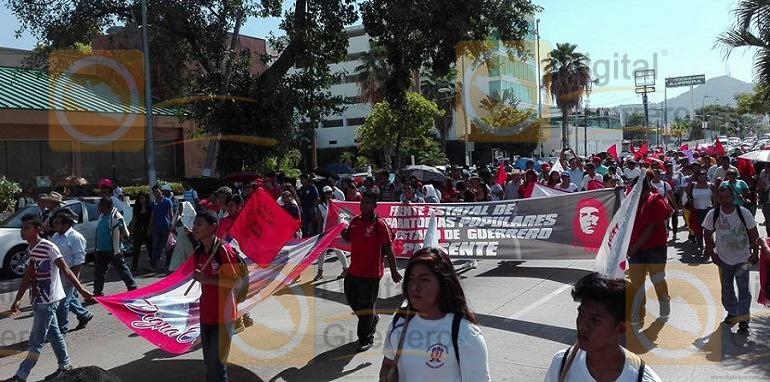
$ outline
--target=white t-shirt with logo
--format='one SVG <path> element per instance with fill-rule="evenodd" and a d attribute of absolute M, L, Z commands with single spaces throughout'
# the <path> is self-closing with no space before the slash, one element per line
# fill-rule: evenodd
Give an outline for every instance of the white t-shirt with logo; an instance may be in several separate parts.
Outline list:
<path fill-rule="evenodd" d="M 566 381 L 573 382 L 596 382 L 586 366 L 587 353 L 583 350 L 579 350 L 573 361 L 567 374 Z M 554 355 L 544 380 L 546 382 L 558 382 L 559 375 L 563 358 L 565 354 L 566 350 L 562 350 Z M 618 382 L 638 382 L 639 366 L 633 365 L 626 361 L 621 374 L 615 381 Z M 644 382 L 662 382 L 662 380 L 648 364 L 645 364 L 644 373 L 642 380 Z"/>
<path fill-rule="evenodd" d="M 454 314 L 449 313 L 439 320 L 428 320 L 414 315 L 409 323 L 406 336 L 398 364 L 399 382 L 424 382 L 428 381 L 459 382 L 467 381 L 480 382 L 491 381 L 489 373 L 487 347 L 480 328 L 465 319 L 461 320 L 458 333 L 458 350 L 460 358 L 459 366 L 452 341 L 452 323 Z M 395 356 L 404 322 L 404 317 L 400 317 L 394 330 L 392 319 L 388 326 L 389 330 L 383 345 L 383 353 L 385 357 L 392 360 Z"/>
<path fill-rule="evenodd" d="M 45 239 L 40 239 L 34 247 L 28 249 L 29 256 L 26 264 L 34 269 L 34 277 L 30 284 L 30 299 L 32 305 L 53 303 L 64 298 L 65 294 L 62 284 L 59 270 L 54 261 L 62 256 L 58 248 L 52 242 Z"/>
<path fill-rule="evenodd" d="M 748 231 L 756 227 L 756 223 L 750 211 L 743 207 L 736 206 L 736 209 L 730 214 L 725 214 L 723 209 L 718 216 L 715 230 L 714 223 L 714 208 L 707 213 L 702 225 L 703 228 L 715 232 L 716 247 L 716 251 L 722 261 L 729 265 L 735 265 L 746 262 L 750 255 L 750 247 Z M 747 226 L 744 226 L 736 212 L 739 207 Z"/>

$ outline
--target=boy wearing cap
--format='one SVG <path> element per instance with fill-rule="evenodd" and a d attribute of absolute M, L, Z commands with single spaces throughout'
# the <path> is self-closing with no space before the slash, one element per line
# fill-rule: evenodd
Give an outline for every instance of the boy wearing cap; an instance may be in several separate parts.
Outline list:
<path fill-rule="evenodd" d="M 571 181 L 571 177 L 569 172 L 565 171 L 561 173 L 561 177 L 562 183 L 557 184 L 555 188 L 567 192 L 574 192 L 578 191 L 577 186 Z"/>

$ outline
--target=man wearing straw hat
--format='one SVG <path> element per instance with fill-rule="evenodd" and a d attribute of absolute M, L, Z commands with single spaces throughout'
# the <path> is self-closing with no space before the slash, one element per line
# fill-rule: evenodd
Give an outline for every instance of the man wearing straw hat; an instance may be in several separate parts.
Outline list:
<path fill-rule="evenodd" d="M 45 205 L 40 205 L 43 222 L 43 233 L 46 238 L 50 238 L 54 232 L 54 228 L 51 221 L 52 216 L 61 209 L 63 198 L 61 194 L 52 190 L 50 193 L 40 197 L 38 201 L 42 201 Z"/>

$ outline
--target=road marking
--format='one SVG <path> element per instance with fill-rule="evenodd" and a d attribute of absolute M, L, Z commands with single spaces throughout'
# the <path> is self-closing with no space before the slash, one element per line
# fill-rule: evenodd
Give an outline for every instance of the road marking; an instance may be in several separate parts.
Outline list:
<path fill-rule="evenodd" d="M 509 317 L 509 319 L 518 319 L 537 308 L 545 303 L 549 300 L 565 291 L 566 290 L 572 287 L 572 285 L 567 284 L 562 286 L 548 295 L 542 298 L 528 306 L 522 310 L 516 313 Z"/>

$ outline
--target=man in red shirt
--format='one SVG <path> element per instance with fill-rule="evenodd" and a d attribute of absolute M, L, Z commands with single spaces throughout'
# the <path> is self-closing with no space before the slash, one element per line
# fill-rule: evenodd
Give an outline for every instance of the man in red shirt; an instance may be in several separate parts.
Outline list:
<path fill-rule="evenodd" d="M 193 236 L 201 243 L 194 251 L 196 266 L 193 276 L 195 280 L 201 283 L 200 314 L 200 332 L 204 361 L 206 365 L 206 381 L 213 381 L 228 382 L 227 368 L 224 362 L 228 356 L 231 340 L 230 331 L 236 318 L 236 303 L 232 291 L 233 287 L 238 281 L 237 260 L 233 251 L 228 245 L 215 237 L 219 221 L 216 214 L 209 210 L 201 210 L 196 217 L 193 226 Z"/>
<path fill-rule="evenodd" d="M 653 187 L 647 177 L 638 177 L 643 184 L 629 248 L 628 251 L 629 275 L 635 297 L 637 288 L 643 287 L 647 273 L 654 285 L 660 306 L 660 320 L 667 320 L 670 313 L 670 301 L 668 289 L 665 279 L 665 267 L 667 256 L 667 233 L 665 223 L 673 211 L 662 195 L 652 192 Z M 634 314 L 631 318 L 632 326 L 642 328 L 646 310 L 643 302 L 640 308 L 638 316 Z"/>
<path fill-rule="evenodd" d="M 390 229 L 384 221 L 378 217 L 375 211 L 378 195 L 367 191 L 362 197 L 360 208 L 361 214 L 353 218 L 347 228 L 342 231 L 342 238 L 351 244 L 350 266 L 344 280 L 344 291 L 349 306 L 358 316 L 358 324 L 357 328 L 358 344 L 357 350 L 361 352 L 370 349 L 373 344 L 378 318 L 374 312 L 380 280 L 384 274 L 384 262 L 383 255 L 387 256 L 392 280 L 397 284 L 403 279 L 398 271 L 392 246 Z"/>

